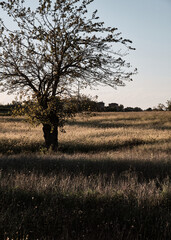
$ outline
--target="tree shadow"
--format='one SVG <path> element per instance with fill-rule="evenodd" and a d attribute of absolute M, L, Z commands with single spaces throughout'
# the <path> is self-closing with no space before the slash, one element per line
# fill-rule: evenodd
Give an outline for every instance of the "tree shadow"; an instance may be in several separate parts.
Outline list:
<path fill-rule="evenodd" d="M 130 149 L 146 144 L 151 144 L 155 142 L 153 140 L 146 141 L 136 138 L 132 138 L 132 139 L 119 142 L 109 141 L 111 142 L 103 143 L 103 142 L 95 144 L 90 142 L 85 144 L 82 140 L 82 142 L 77 141 L 75 142 L 68 142 L 60 143 L 59 146 L 59 150 L 60 152 L 69 154 L 76 153 L 96 153 L 111 151 L 115 151 L 125 149 Z M 42 140 L 42 142 L 38 142 L 28 141 L 20 139 L 1 139 L 0 142 L 0 153 L 5 154 L 12 154 L 27 153 L 40 152 L 42 148 L 43 149 L 46 148 Z"/>
<path fill-rule="evenodd" d="M 138 118 L 117 118 L 112 121 L 107 122 L 105 119 L 100 120 L 96 120 L 78 121 L 68 121 L 67 125 L 68 124 L 70 126 L 76 126 L 92 128 L 130 128 L 148 129 L 165 130 L 171 130 L 171 126 L 164 126 L 163 122 L 159 121 L 161 122 L 142 123 L 137 123 L 135 122 L 131 123 L 131 121 L 141 120 Z"/>
<path fill-rule="evenodd" d="M 1 210 L 0 221 L 0 235 L 1 239 L 43 239 L 56 239 L 61 240 L 65 239 L 78 240 L 84 240 L 86 239 L 93 240 L 97 239 L 102 240 L 109 240 L 113 239 L 118 240 L 149 239 L 153 240 L 170 239 L 171 231 L 169 227 L 166 228 L 170 220 L 170 216 L 169 212 L 170 208 L 168 201 L 161 201 L 154 204 L 149 204 L 148 202 L 144 202 L 144 204 L 138 204 L 137 198 L 129 196 L 127 200 L 123 196 L 105 197 L 99 198 L 101 197 L 90 196 L 84 197 L 80 195 L 71 195 L 47 193 L 46 194 L 17 190 L 8 191 L 5 189 L 0 189 L 1 198 L 0 205 Z"/>
<path fill-rule="evenodd" d="M 129 124 L 114 122 L 105 122 L 105 123 L 101 120 L 96 120 L 92 121 L 86 120 L 88 121 L 80 121 L 76 120 L 78 121 L 69 121 L 67 124 L 67 125 L 72 126 L 76 126 L 92 128 L 117 128 L 128 127 L 129 125 Z"/>
<path fill-rule="evenodd" d="M 1 116 L 0 118 L 0 122 L 8 122 L 12 123 L 17 122 L 25 122 L 25 118 L 21 117 L 7 116 Z"/>
<path fill-rule="evenodd" d="M 5 154 L 9 155 L 11 154 L 28 153 L 32 153 L 40 151 L 40 149 L 44 147 L 44 144 L 41 142 L 33 142 L 20 139 L 1 139 L 0 142 L 0 152 L 1 154 Z"/>
<path fill-rule="evenodd" d="M 96 153 L 112 151 L 116 151 L 124 149 L 125 150 L 140 146 L 146 144 L 151 144 L 155 142 L 153 141 L 145 141 L 140 139 L 132 138 L 134 139 L 127 140 L 120 142 L 112 142 L 112 141 L 105 143 L 102 142 L 97 144 L 89 142 L 89 143 L 84 144 L 84 142 L 78 142 L 80 141 L 74 142 L 67 142 L 60 144 L 59 149 L 60 152 L 71 154 L 74 153 Z"/>
<path fill-rule="evenodd" d="M 51 156 L 31 155 L 30 156 L 24 155 L 15 155 L 6 157 L 4 156 L 0 158 L 0 168 L 3 174 L 7 174 L 11 173 L 22 172 L 29 175 L 32 171 L 39 175 L 40 174 L 46 175 L 57 174 L 65 173 L 71 176 L 80 176 L 80 174 L 86 177 L 93 175 L 95 176 L 104 175 L 108 181 L 113 174 L 116 178 L 120 178 L 124 172 L 131 172 L 135 173 L 139 182 L 147 182 L 154 179 L 159 179 L 157 180 L 162 181 L 168 177 L 171 177 L 171 161 L 165 162 L 161 160 L 151 160 L 147 159 L 145 160 L 140 158 L 138 159 L 125 159 L 119 158 L 116 160 L 112 160 L 107 157 L 105 159 L 99 160 L 96 159 L 96 155 L 91 155 L 88 157 L 82 156 L 70 155 L 63 155 L 59 154 L 59 156 L 55 155 Z"/>

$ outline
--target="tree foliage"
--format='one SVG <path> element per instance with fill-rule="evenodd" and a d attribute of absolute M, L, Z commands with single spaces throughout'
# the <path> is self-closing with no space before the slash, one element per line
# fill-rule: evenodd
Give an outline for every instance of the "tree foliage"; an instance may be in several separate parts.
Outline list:
<path fill-rule="evenodd" d="M 169 111 L 171 111 L 171 100 L 167 100 L 166 105 L 167 105 L 166 109 Z"/>
<path fill-rule="evenodd" d="M 113 87 L 125 85 L 125 81 L 130 81 L 132 76 L 136 72 L 131 69 L 130 64 L 126 62 L 124 58 L 126 54 L 119 50 L 115 52 L 114 48 L 117 43 L 120 50 L 122 45 L 128 50 L 132 49 L 130 40 L 122 38 L 116 27 L 106 27 L 104 23 L 98 20 L 97 11 L 94 11 L 90 18 L 88 14 L 88 6 L 95 0 L 42 0 L 36 1 L 37 5 L 34 9 L 27 5 L 25 0 L 6 0 L 0 2 L 1 8 L 16 22 L 16 30 L 8 29 L 2 18 L 0 22 L 0 89 L 9 93 L 16 93 L 30 96 L 34 103 L 34 108 L 32 105 L 28 114 L 31 118 L 38 118 L 42 124 L 51 125 L 48 129 L 58 127 L 68 113 L 64 107 L 66 98 L 71 97 L 75 95 L 79 81 L 80 88 L 91 87 L 101 85 L 107 85 Z"/>

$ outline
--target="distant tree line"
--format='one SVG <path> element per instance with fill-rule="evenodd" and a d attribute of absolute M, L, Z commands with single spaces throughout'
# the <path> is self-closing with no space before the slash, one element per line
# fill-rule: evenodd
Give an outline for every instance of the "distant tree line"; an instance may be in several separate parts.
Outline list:
<path fill-rule="evenodd" d="M 15 105 L 13 104 L 7 104 L 3 105 L 5 104 L 0 104 L 0 115 L 7 116 L 11 115 L 12 113 L 13 108 L 14 110 Z"/>
<path fill-rule="evenodd" d="M 157 107 L 153 107 L 153 108 L 150 107 L 144 110 L 142 108 L 138 107 L 125 107 L 121 104 L 115 103 L 111 103 L 107 106 L 105 106 L 104 102 L 97 102 L 93 104 L 96 106 L 96 110 L 98 111 L 113 112 L 133 112 L 150 111 L 171 111 L 171 100 L 167 100 L 166 105 L 159 103 Z"/>
<path fill-rule="evenodd" d="M 103 102 L 97 102 L 96 105 L 97 103 L 97 107 L 98 111 L 111 112 L 137 112 L 144 111 L 139 107 L 126 107 L 125 109 L 124 105 L 116 103 L 111 103 L 107 105 L 109 106 L 105 106 Z"/>
<path fill-rule="evenodd" d="M 109 106 L 105 106 L 104 102 L 99 102 L 89 97 L 83 95 L 78 97 L 73 97 L 69 99 L 68 98 L 64 101 L 66 106 L 68 105 L 72 105 L 72 110 L 73 112 L 73 108 L 75 113 L 86 112 L 91 112 L 95 111 L 100 112 L 132 112 L 151 111 L 171 111 L 171 100 L 167 100 L 166 105 L 159 103 L 157 107 L 153 107 L 153 108 L 150 107 L 144 110 L 139 107 L 124 107 L 124 105 L 116 103 L 111 103 L 107 105 Z M 29 101 L 22 102 L 18 101 L 14 101 L 10 104 L 5 104 L 7 105 L 0 104 L 0 115 L 11 115 L 14 109 L 15 109 L 19 106 L 23 105 L 28 105 Z"/>

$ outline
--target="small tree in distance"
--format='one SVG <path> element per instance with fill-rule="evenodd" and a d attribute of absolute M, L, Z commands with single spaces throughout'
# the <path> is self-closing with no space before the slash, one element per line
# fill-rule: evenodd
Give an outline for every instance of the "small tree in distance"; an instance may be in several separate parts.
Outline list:
<path fill-rule="evenodd" d="M 166 110 L 171 111 L 171 100 L 167 100 L 166 105 L 167 105 Z"/>
<path fill-rule="evenodd" d="M 164 104 L 160 103 L 159 103 L 157 107 L 157 110 L 160 111 L 164 111 L 166 108 Z"/>
<path fill-rule="evenodd" d="M 130 46 L 131 40 L 121 38 L 121 33 L 117 33 L 117 28 L 111 27 L 105 27 L 104 23 L 99 21 L 95 10 L 89 18 L 87 14 L 87 7 L 95 0 L 42 0 L 36 1 L 37 5 L 36 9 L 32 9 L 25 4 L 25 0 L 6 0 L 0 2 L 0 7 L 16 22 L 18 27 L 14 30 L 8 29 L 2 18 L 0 29 L 0 89 L 9 93 L 19 92 L 17 93 L 31 96 L 28 104 L 23 108 L 31 120 L 43 124 L 44 137 L 47 149 L 51 146 L 55 152 L 58 147 L 58 128 L 64 124 L 66 118 L 72 116 L 75 112 L 75 108 L 69 100 L 73 96 L 77 90 L 77 85 L 78 81 L 81 89 L 89 86 L 107 85 L 113 87 L 125 85 L 125 81 L 130 81 L 132 76 L 137 71 L 131 69 L 129 64 L 124 59 L 125 54 L 120 51 L 114 51 L 113 46 L 120 44 L 118 47 L 124 46 L 128 49 L 134 49 Z"/>

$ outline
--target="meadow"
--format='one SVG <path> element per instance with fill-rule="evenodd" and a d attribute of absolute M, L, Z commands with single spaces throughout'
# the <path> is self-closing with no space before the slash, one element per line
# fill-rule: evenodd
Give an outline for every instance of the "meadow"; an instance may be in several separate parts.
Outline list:
<path fill-rule="evenodd" d="M 26 123 L 23 118 L 7 116 L 0 116 L 0 239 L 5 240 L 32 240 L 36 239 L 47 240 L 147 240 L 166 240 L 171 239 L 171 112 L 127 112 L 121 113 L 95 113 L 91 117 L 79 116 L 69 121 L 65 128 L 65 133 L 59 132 L 59 151 L 54 153 L 45 149 L 41 126 L 33 127 Z"/>

